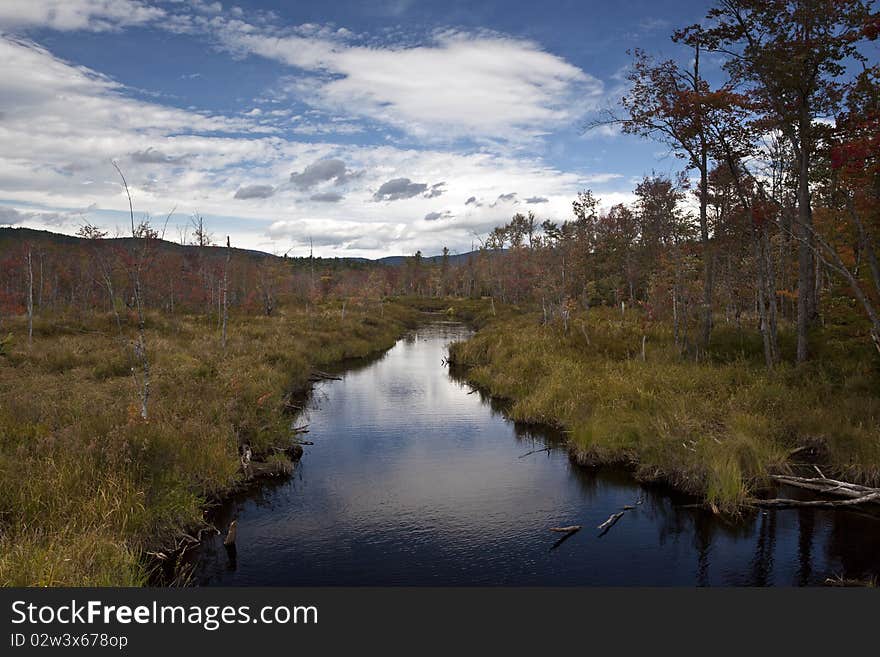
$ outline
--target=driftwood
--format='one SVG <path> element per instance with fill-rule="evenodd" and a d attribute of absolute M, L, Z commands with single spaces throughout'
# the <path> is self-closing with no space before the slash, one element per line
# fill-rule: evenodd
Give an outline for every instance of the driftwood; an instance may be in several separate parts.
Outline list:
<path fill-rule="evenodd" d="M 548 446 L 540 449 L 533 450 L 522 455 L 517 458 L 525 458 L 525 457 L 536 453 L 543 452 L 545 451 L 549 453 L 550 452 L 552 448 Z"/>
<path fill-rule="evenodd" d="M 237 522 L 238 521 L 234 520 L 230 523 L 227 535 L 224 540 L 224 546 L 230 546 L 234 545 L 236 541 L 237 527 Z"/>
<path fill-rule="evenodd" d="M 309 378 L 309 382 L 315 382 L 325 380 L 334 380 L 339 381 L 343 379 L 338 376 L 325 372 L 318 370 L 313 370 L 313 371 Z"/>
<path fill-rule="evenodd" d="M 553 532 L 562 533 L 563 535 L 550 547 L 550 551 L 557 549 L 560 545 L 573 536 L 581 529 L 581 525 L 571 525 L 573 526 L 557 527 L 548 528 Z"/>
<path fill-rule="evenodd" d="M 602 530 L 603 533 L 607 532 L 620 518 L 624 515 L 625 511 L 621 511 L 613 514 L 605 521 L 598 526 L 597 529 Z"/>
<path fill-rule="evenodd" d="M 775 475 L 770 477 L 774 482 L 804 489 L 811 490 L 837 496 L 853 498 L 858 498 L 880 491 L 877 489 L 847 482 L 830 479 L 826 477 L 818 478 L 809 478 L 781 475 Z"/>
<path fill-rule="evenodd" d="M 877 583 L 875 578 L 871 578 L 863 580 L 857 579 L 845 578 L 842 576 L 831 578 L 827 578 L 823 581 L 825 586 L 836 587 L 875 587 Z"/>
<path fill-rule="evenodd" d="M 750 499 L 749 503 L 755 506 L 770 508 L 789 508 L 800 507 L 829 508 L 853 506 L 871 502 L 880 502 L 880 490 L 878 492 L 860 497 L 843 500 L 799 500 L 782 498 L 768 499 Z"/>
<path fill-rule="evenodd" d="M 291 430 L 294 435 L 298 434 L 309 433 L 308 424 L 299 427 L 295 427 Z"/>
<path fill-rule="evenodd" d="M 782 498 L 766 499 L 750 499 L 749 503 L 755 506 L 770 508 L 787 508 L 802 507 L 829 508 L 853 506 L 874 502 L 880 502 L 880 489 L 827 478 L 817 467 L 821 478 L 809 478 L 784 475 L 774 475 L 770 477 L 774 482 L 831 496 L 847 498 L 842 500 L 799 500 Z"/>

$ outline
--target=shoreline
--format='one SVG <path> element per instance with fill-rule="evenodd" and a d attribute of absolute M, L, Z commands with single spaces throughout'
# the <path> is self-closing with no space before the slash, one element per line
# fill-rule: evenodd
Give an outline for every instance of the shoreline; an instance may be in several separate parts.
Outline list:
<path fill-rule="evenodd" d="M 191 585 L 187 578 L 194 562 L 185 557 L 197 551 L 202 542 L 203 535 L 212 532 L 216 535 L 223 535 L 226 528 L 218 527 L 215 522 L 222 513 L 222 509 L 240 498 L 252 496 L 273 485 L 283 485 L 294 474 L 296 466 L 304 454 L 303 446 L 291 441 L 290 445 L 279 447 L 282 451 L 271 454 L 265 451 L 255 455 L 250 464 L 270 467 L 259 467 L 248 477 L 242 465 L 238 473 L 246 475 L 206 501 L 202 508 L 205 523 L 194 526 L 172 538 L 176 545 L 173 550 L 153 550 L 144 553 L 150 557 L 145 563 L 148 579 L 147 586 L 170 587 Z M 329 379 L 324 376 L 314 377 L 314 369 L 303 384 L 293 384 L 283 396 L 285 409 L 283 413 L 289 419 L 291 433 L 285 440 L 292 441 L 297 434 L 294 429 L 297 420 L 307 410 L 307 403 L 314 393 L 315 385 Z M 381 357 L 396 345 L 407 333 L 417 329 L 423 324 L 420 320 L 416 325 L 402 324 L 393 344 L 381 347 L 359 356 L 347 356 L 335 362 L 322 363 L 331 373 L 343 375 L 347 372 Z M 164 554 L 163 558 L 156 558 L 156 552 Z M 275 457 L 270 462 L 266 457 Z"/>
<path fill-rule="evenodd" d="M 580 331 L 563 332 L 560 326 L 545 326 L 527 312 L 487 322 L 471 339 L 450 346 L 450 360 L 468 383 L 491 397 L 505 401 L 512 421 L 549 426 L 563 432 L 571 461 L 583 467 L 625 467 L 638 482 L 663 484 L 680 493 L 699 498 L 703 506 L 714 513 L 733 515 L 770 504 L 766 494 L 793 487 L 774 478 L 804 475 L 795 485 L 809 490 L 814 484 L 810 477 L 855 480 L 858 487 L 876 486 L 870 458 L 861 459 L 862 470 L 847 474 L 846 467 L 859 464 L 842 451 L 849 446 L 834 433 L 827 441 L 802 429 L 796 432 L 784 425 L 783 420 L 797 427 L 797 418 L 780 420 L 754 404 L 740 409 L 742 391 L 773 384 L 775 393 L 799 412 L 798 385 L 817 395 L 795 372 L 780 372 L 778 381 L 740 361 L 688 363 L 672 354 L 656 333 L 647 341 L 653 345 L 647 363 L 636 355 L 643 333 L 609 309 L 595 309 L 571 320 Z M 613 341 L 621 342 L 621 333 L 625 341 L 632 337 L 633 347 L 618 354 L 597 351 Z M 797 506 L 808 500 L 788 498 L 773 501 Z M 830 401 L 813 412 L 836 412 Z M 824 424 L 826 434 L 841 428 L 835 425 Z M 840 454 L 835 454 L 835 437 L 840 443 Z"/>

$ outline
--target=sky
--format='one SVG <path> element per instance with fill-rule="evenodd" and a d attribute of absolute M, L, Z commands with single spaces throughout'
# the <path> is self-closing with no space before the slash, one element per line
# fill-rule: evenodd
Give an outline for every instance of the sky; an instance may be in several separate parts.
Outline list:
<path fill-rule="evenodd" d="M 216 242 L 280 254 L 325 256 L 376 258 L 391 255 L 469 251 L 494 227 L 520 211 L 560 222 L 571 217 L 571 203 L 579 190 L 592 189 L 604 206 L 631 201 L 634 184 L 645 174 L 679 172 L 682 163 L 660 145 L 606 128 L 585 132 L 586 123 L 623 96 L 630 49 L 641 48 L 659 57 L 687 57 L 669 38 L 675 28 L 700 21 L 710 3 L 697 0 L 419 2 L 403 0 L 289 2 L 281 0 L 0 0 L 0 225 L 23 226 L 73 234 L 86 221 L 119 235 L 129 226 L 128 202 L 112 162 L 116 162 L 128 180 L 137 220 L 145 214 L 173 241 L 184 241 L 192 214 L 200 213 Z"/>

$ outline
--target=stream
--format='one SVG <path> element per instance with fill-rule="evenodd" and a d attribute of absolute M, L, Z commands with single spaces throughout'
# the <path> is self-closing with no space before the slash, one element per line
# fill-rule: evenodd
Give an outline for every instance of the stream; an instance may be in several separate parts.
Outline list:
<path fill-rule="evenodd" d="M 234 498 L 219 511 L 218 528 L 237 518 L 237 558 L 230 559 L 219 536 L 207 537 L 194 558 L 192 582 L 201 585 L 253 586 L 400 585 L 701 585 L 819 585 L 828 577 L 862 578 L 880 575 L 880 520 L 858 511 L 801 509 L 759 512 L 736 519 L 718 517 L 692 506 L 695 500 L 658 485 L 640 485 L 622 468 L 581 468 L 570 461 L 560 435 L 508 421 L 501 406 L 450 373 L 442 363 L 448 343 L 469 337 L 471 330 L 455 322 L 435 322 L 410 333 L 382 356 L 344 369 L 341 380 L 318 383 L 298 424 L 309 423 L 308 445 L 291 478 Z M 633 506 L 604 535 L 596 527 L 627 505 Z M 550 527 L 582 524 L 583 530 L 567 536 L 549 531 Z"/>

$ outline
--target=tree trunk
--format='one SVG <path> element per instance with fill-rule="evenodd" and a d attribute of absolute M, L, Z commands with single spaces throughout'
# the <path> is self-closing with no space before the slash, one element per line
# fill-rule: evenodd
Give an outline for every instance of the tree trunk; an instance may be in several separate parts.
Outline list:
<path fill-rule="evenodd" d="M 228 272 L 230 260 L 231 248 L 229 235 L 227 238 L 227 249 L 226 260 L 224 269 L 223 288 L 223 301 L 222 324 L 222 347 L 225 353 L 227 342 L 228 305 Z"/>
<path fill-rule="evenodd" d="M 705 150 L 702 155 L 700 174 L 700 226 L 703 262 L 703 296 L 701 344 L 704 349 L 708 349 L 712 328 L 712 307 L 714 280 L 714 254 L 710 242 L 707 211 L 708 203 L 708 168 L 707 158 Z"/>
<path fill-rule="evenodd" d="M 28 329 L 28 344 L 32 344 L 33 326 L 33 312 L 34 308 L 33 299 L 33 283 L 32 252 L 29 246 L 27 254 L 27 268 L 28 282 L 27 305 Z"/>
<path fill-rule="evenodd" d="M 798 259 L 797 345 L 797 363 L 805 362 L 809 358 L 808 339 L 808 331 L 816 316 L 816 300 L 814 282 L 814 262 L 812 244 L 812 221 L 811 200 L 809 186 L 809 176 L 811 149 L 810 133 L 811 123 L 807 101 L 802 99 L 799 124 L 799 169 L 797 234 L 799 238 Z"/>

